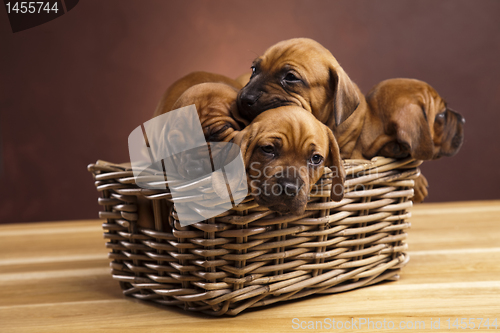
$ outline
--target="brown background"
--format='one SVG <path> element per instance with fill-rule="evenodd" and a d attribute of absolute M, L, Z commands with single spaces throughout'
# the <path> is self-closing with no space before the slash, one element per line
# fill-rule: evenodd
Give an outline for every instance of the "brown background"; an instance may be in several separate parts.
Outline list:
<path fill-rule="evenodd" d="M 317 40 L 332 52 L 350 76 L 365 93 L 380 80 L 395 77 L 410 77 L 427 81 L 447 100 L 450 106 L 463 114 L 467 120 L 465 142 L 458 156 L 428 163 L 422 169 L 431 183 L 429 201 L 498 199 L 500 123 L 500 0 L 460 0 L 280 1 L 164 1 L 87 0 L 79 3 L 72 11 L 53 21 L 15 34 L 11 32 L 5 11 L 0 8 L 0 141 L 2 157 L 0 163 L 0 222 L 15 222 L 91 218 L 97 218 L 96 191 L 86 165 L 99 159 L 120 162 L 128 160 L 127 137 L 132 130 L 151 116 L 162 93 L 174 80 L 194 70 L 207 70 L 235 77 L 248 70 L 252 60 L 278 41 L 294 37 L 309 37 Z"/>

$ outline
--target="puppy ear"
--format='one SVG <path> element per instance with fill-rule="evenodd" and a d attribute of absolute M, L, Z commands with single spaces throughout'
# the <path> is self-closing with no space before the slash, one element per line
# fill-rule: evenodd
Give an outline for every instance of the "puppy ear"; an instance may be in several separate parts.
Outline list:
<path fill-rule="evenodd" d="M 236 99 L 231 105 L 229 109 L 229 112 L 233 119 L 235 119 L 238 123 L 243 125 L 242 128 L 246 127 L 249 125 L 249 121 L 243 118 L 241 115 L 237 106 Z"/>
<path fill-rule="evenodd" d="M 340 66 L 336 67 L 330 67 L 330 83 L 333 94 L 333 110 L 335 121 L 335 125 L 338 126 L 352 114 L 361 102 L 354 84 L 345 72 Z"/>
<path fill-rule="evenodd" d="M 428 122 L 425 115 L 425 111 L 418 105 L 413 103 L 405 105 L 399 112 L 394 113 L 393 122 L 395 129 L 396 140 L 399 145 L 400 153 L 407 153 L 416 159 L 423 160 L 431 160 L 434 154 L 433 150 L 434 146 Z"/>
<path fill-rule="evenodd" d="M 251 147 L 253 137 L 253 133 L 250 126 L 241 131 L 237 132 L 232 140 L 232 142 L 239 146 L 240 148 L 245 167 L 248 167 L 253 149 L 253 144 Z"/>
<path fill-rule="evenodd" d="M 327 159 L 327 165 L 332 171 L 332 180 L 331 199 L 338 202 L 342 200 L 344 195 L 345 169 L 340 154 L 340 150 L 337 141 L 334 136 L 332 132 L 329 128 L 325 126 L 325 129 L 327 132 L 329 140 L 329 155 Z"/>

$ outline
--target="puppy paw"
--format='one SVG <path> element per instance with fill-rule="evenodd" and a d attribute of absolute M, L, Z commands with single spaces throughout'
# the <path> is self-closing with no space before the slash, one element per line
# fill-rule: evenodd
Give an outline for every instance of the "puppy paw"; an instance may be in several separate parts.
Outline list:
<path fill-rule="evenodd" d="M 420 176 L 415 179 L 414 194 L 413 198 L 411 200 L 415 203 L 420 203 L 424 201 L 424 200 L 428 195 L 428 189 L 427 191 L 428 186 L 428 182 L 426 178 L 421 174 L 420 175 Z"/>

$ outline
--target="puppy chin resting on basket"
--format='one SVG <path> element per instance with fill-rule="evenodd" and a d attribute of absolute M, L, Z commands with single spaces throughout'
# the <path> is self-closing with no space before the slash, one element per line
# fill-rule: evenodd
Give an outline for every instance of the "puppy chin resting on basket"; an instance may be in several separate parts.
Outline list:
<path fill-rule="evenodd" d="M 331 130 L 314 117 L 311 113 L 297 106 L 283 106 L 278 108 L 265 111 L 256 117 L 251 124 L 235 135 L 233 142 L 240 146 L 246 170 L 249 191 L 259 205 L 280 213 L 291 213 L 295 215 L 302 215 L 305 210 L 311 188 L 324 174 L 325 167 L 329 167 L 332 171 L 331 199 L 335 201 L 343 200 L 345 173 L 337 142 Z"/>
<path fill-rule="evenodd" d="M 326 166 L 332 171 L 331 198 L 335 201 L 343 200 L 345 173 L 337 142 L 331 130 L 314 117 L 311 113 L 297 106 L 284 106 L 263 112 L 251 123 L 241 131 L 231 129 L 229 135 L 219 139 L 233 142 L 240 147 L 247 178 L 247 183 L 249 192 L 260 206 L 267 207 L 271 210 L 284 214 L 290 213 L 296 215 L 304 214 L 311 188 L 324 174 Z M 197 159 L 190 155 L 196 152 L 177 154 L 176 160 L 170 164 L 177 166 L 179 177 L 196 176 L 197 169 L 208 170 L 209 166 L 193 164 Z M 176 136 L 176 130 L 168 131 L 169 127 L 178 128 L 183 123 L 181 118 L 174 118 L 165 124 L 161 132 Z M 215 156 L 218 152 L 212 149 L 211 155 Z M 200 158 L 200 161 L 210 161 L 205 158 Z M 225 187 L 224 181 L 220 178 L 221 184 Z M 165 159 L 165 165 L 171 163 Z M 218 184 L 213 184 L 216 191 Z M 218 177 L 212 176 L 214 182 Z M 167 137 L 166 141 L 174 139 Z M 205 133 L 207 137 L 212 135 Z"/>

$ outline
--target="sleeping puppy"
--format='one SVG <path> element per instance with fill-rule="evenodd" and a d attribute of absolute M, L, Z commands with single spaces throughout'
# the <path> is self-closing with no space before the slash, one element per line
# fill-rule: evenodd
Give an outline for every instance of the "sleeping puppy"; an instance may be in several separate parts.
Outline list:
<path fill-rule="evenodd" d="M 419 160 L 431 160 L 446 156 L 452 156 L 457 153 L 463 142 L 465 120 L 460 114 L 448 108 L 447 104 L 431 86 L 425 82 L 413 79 L 389 79 L 379 83 L 368 93 L 366 99 L 369 106 L 364 126 L 351 158 L 363 158 L 370 159 L 376 155 L 394 158 L 401 158 L 412 157 Z M 427 180 L 422 176 L 416 180 L 415 196 L 414 201 L 418 202 L 423 200 L 427 194 Z"/>
<path fill-rule="evenodd" d="M 236 105 L 237 92 L 242 87 L 237 82 L 221 75 L 204 72 L 194 72 L 176 81 L 163 95 L 154 113 L 154 117 L 173 111 L 167 121 L 157 121 L 151 120 L 151 127 L 145 124 L 147 136 L 147 145 L 150 149 L 151 155 L 148 159 L 163 162 L 154 163 L 154 168 L 158 170 L 167 170 L 170 175 L 174 174 L 182 179 L 193 179 L 205 175 L 208 170 L 212 170 L 210 155 L 205 141 L 212 141 L 229 142 L 248 122 L 242 119 L 238 120 Z M 147 213 L 152 214 L 150 199 L 139 203 L 142 218 L 138 222 L 139 226 L 145 228 L 153 228 L 152 219 L 147 217 Z M 195 113 L 176 113 L 174 110 L 193 105 L 197 108 Z M 167 215 L 169 215 L 173 205 L 169 204 Z M 198 135 L 200 123 L 203 135 Z M 143 155 L 147 156 L 149 152 L 144 151 Z M 196 146 L 200 148 L 189 149 Z M 212 155 L 217 154 L 213 150 Z"/>
<path fill-rule="evenodd" d="M 222 83 L 202 83 L 191 87 L 182 94 L 172 106 L 173 110 L 194 104 L 196 107 L 205 138 L 208 141 L 227 142 L 231 140 L 235 131 L 240 131 L 244 126 L 248 125 L 248 122 L 239 118 L 236 106 L 237 89 Z M 178 128 L 178 130 L 186 131 L 188 128 Z"/>
<path fill-rule="evenodd" d="M 465 121 L 461 115 L 447 107 L 447 104 L 432 87 L 425 82 L 413 79 L 389 79 L 379 83 L 368 93 L 366 99 L 369 106 L 364 127 L 352 156 L 354 158 L 363 157 L 369 159 L 378 155 L 395 158 L 404 158 L 410 156 L 416 159 L 425 160 L 437 159 L 443 156 L 452 156 L 457 153 L 463 142 L 463 125 Z"/>
<path fill-rule="evenodd" d="M 337 140 L 343 158 L 349 157 L 363 125 L 366 106 L 365 98 L 358 88 L 349 78 L 337 61 L 327 49 L 313 40 L 305 38 L 297 38 L 280 42 L 269 48 L 262 56 L 255 59 L 252 65 L 252 75 L 248 83 L 238 94 L 238 109 L 242 118 L 251 121 L 263 111 L 285 105 L 297 105 L 312 113 L 315 117 L 332 130 Z"/>
<path fill-rule="evenodd" d="M 173 105 L 187 89 L 195 85 L 203 83 L 222 83 L 234 88 L 238 91 L 243 87 L 240 83 L 225 76 L 213 73 L 199 71 L 197 72 L 193 72 L 181 78 L 172 84 L 163 95 L 154 113 L 154 117 L 174 109 Z"/>
<path fill-rule="evenodd" d="M 235 136 L 233 142 L 240 146 L 246 170 L 249 190 L 257 203 L 274 211 L 299 215 L 304 214 L 310 189 L 323 175 L 325 166 L 330 167 L 333 173 L 333 179 L 331 197 L 334 201 L 342 201 L 345 174 L 337 143 L 331 130 L 319 121 L 309 112 L 297 106 L 285 106 L 266 111 L 257 116 L 252 123 Z"/>
<path fill-rule="evenodd" d="M 155 112 L 156 116 L 192 105 L 196 107 L 197 117 L 189 116 L 184 113 L 172 113 L 166 122 L 155 124 L 150 135 L 154 141 L 150 143 L 155 159 L 158 159 L 159 154 L 173 156 L 163 162 L 171 169 L 177 169 L 180 176 L 191 178 L 202 175 L 207 168 L 206 164 L 211 160 L 207 158 L 208 151 L 205 142 L 226 142 L 231 141 L 235 134 L 249 123 L 239 118 L 236 106 L 237 89 L 238 85 L 231 80 L 220 75 L 201 72 L 196 72 L 188 75 L 174 83 L 163 96 Z M 197 135 L 200 123 L 204 138 Z M 187 149 L 198 146 L 204 146 L 199 149 Z M 209 81 L 211 78 L 213 82 L 197 83 L 201 81 Z M 179 94 L 175 102 L 170 102 Z"/>

